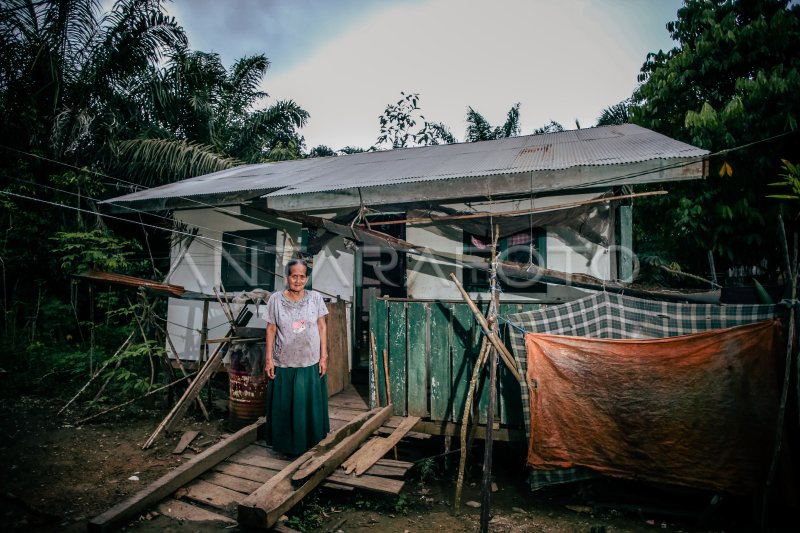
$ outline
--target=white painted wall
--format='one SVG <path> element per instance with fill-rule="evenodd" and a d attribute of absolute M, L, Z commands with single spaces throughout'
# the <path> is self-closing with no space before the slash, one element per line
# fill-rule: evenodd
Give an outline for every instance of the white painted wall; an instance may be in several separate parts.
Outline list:
<path fill-rule="evenodd" d="M 215 288 L 220 289 L 222 233 L 226 232 L 263 229 L 260 225 L 248 223 L 211 209 L 174 211 L 175 220 L 198 228 L 198 235 L 184 253 L 173 247 L 171 254 L 171 273 L 166 281 L 183 287 L 190 291 L 213 295 Z M 202 327 L 203 301 L 170 298 L 168 308 L 168 321 L 167 330 L 177 351 L 183 360 L 198 360 L 200 352 L 200 331 Z M 208 325 L 208 338 L 221 338 L 227 333 L 228 323 L 219 304 L 213 301 L 209 305 Z M 254 315 L 248 327 L 265 328 L 265 321 L 257 315 L 263 313 L 263 308 L 258 310 L 251 306 Z M 283 232 L 278 231 L 276 245 L 285 249 Z M 279 256 L 275 272 L 282 272 L 284 259 Z M 284 286 L 282 278 L 276 277 L 275 283 L 276 291 Z M 229 212 L 239 213 L 238 207 L 228 207 Z M 209 344 L 209 350 L 212 354 L 217 345 Z"/>
<path fill-rule="evenodd" d="M 338 297 L 348 302 L 353 302 L 354 251 L 347 248 L 343 237 L 334 236 L 322 249 L 319 253 L 314 256 L 312 274 L 312 287 L 326 296 Z"/>
<path fill-rule="evenodd" d="M 547 253 L 547 268 L 566 272 L 590 274 L 601 279 L 610 279 L 611 255 L 607 249 L 590 242 L 574 232 L 561 230 L 557 233 L 547 231 L 546 241 Z M 463 281 L 463 272 L 461 268 L 444 261 L 409 256 L 408 267 L 408 295 L 413 298 L 434 299 L 461 299 L 458 291 L 449 280 L 450 271 L 455 273 Z M 416 245 L 450 253 L 463 257 L 463 238 L 460 230 L 434 225 L 415 224 L 406 227 L 406 240 Z M 470 208 L 480 211 L 497 213 L 506 211 L 545 207 L 594 199 L 596 194 L 565 195 L 534 199 L 533 204 L 529 198 L 494 202 L 474 203 L 469 205 L 454 203 L 446 206 L 459 210 L 466 210 Z M 501 300 L 507 301 L 540 300 L 571 300 L 586 295 L 585 291 L 569 287 L 548 285 L 546 293 L 519 294 L 501 293 Z M 485 294 L 471 293 L 473 298 L 486 298 Z M 487 228 L 491 220 L 487 218 Z"/>

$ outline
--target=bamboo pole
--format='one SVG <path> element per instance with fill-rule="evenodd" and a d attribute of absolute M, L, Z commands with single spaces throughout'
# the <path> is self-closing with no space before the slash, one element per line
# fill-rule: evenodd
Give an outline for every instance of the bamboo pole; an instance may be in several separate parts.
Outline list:
<path fill-rule="evenodd" d="M 470 412 L 472 408 L 473 399 L 477 384 L 481 371 L 484 367 L 488 352 L 488 341 L 484 336 L 481 346 L 478 357 L 476 361 L 470 381 L 467 398 L 465 403 L 460 434 L 461 434 L 460 460 L 454 502 L 454 513 L 459 514 L 461 499 L 466 462 L 466 458 L 468 451 L 467 438 Z"/>
<path fill-rule="evenodd" d="M 97 372 L 93 374 L 90 378 L 78 392 L 57 412 L 57 417 L 72 404 L 100 374 L 114 359 L 118 355 L 126 348 L 132 339 L 135 333 L 134 329 L 128 337 L 118 349 L 103 365 Z"/>
<path fill-rule="evenodd" d="M 138 400 L 149 396 L 165 389 L 173 386 L 189 378 L 194 374 L 189 375 L 178 379 L 168 384 L 153 390 L 141 396 L 125 402 L 116 406 L 79 420 L 75 422 L 75 426 L 83 424 L 100 416 L 128 405 Z"/>
<path fill-rule="evenodd" d="M 488 322 L 458 280 L 453 272 L 450 276 L 461 294 L 462 297 L 472 311 L 491 344 L 498 352 L 509 370 L 520 383 L 522 379 L 515 365 L 513 357 L 505 346 L 496 334 L 492 332 Z"/>
<path fill-rule="evenodd" d="M 495 410 L 498 357 L 498 349 L 491 347 L 489 351 L 489 362 L 490 366 L 489 379 L 489 401 L 487 407 L 487 421 L 485 438 L 481 500 L 480 526 L 482 533 L 488 533 L 491 502 L 491 481 L 493 450 L 493 431 Z M 490 334 L 497 339 L 498 326 L 497 321 L 497 314 L 499 306 L 499 293 L 497 285 L 497 246 L 499 238 L 499 225 L 497 225 L 494 235 L 492 253 L 491 285 L 492 299 L 490 306 L 488 321 L 491 327 Z"/>
<path fill-rule="evenodd" d="M 166 328 L 162 328 L 160 325 L 156 324 L 165 336 L 167 342 L 174 355 L 180 370 L 184 377 L 189 376 L 181 361 L 177 351 Z M 197 399 L 198 405 L 206 420 L 210 420 L 209 415 L 204 403 L 198 394 Z M 192 380 L 189 380 L 189 385 L 191 385 Z"/>
<path fill-rule="evenodd" d="M 761 519 L 761 530 L 765 532 L 768 524 L 768 503 L 771 487 L 779 460 L 784 431 L 786 406 L 790 381 L 792 358 L 794 350 L 794 342 L 796 321 L 795 316 L 795 303 L 797 296 L 798 243 L 798 236 L 795 232 L 793 246 L 793 260 L 789 271 L 791 278 L 791 306 L 788 326 L 784 377 L 775 432 L 775 437 L 772 457 L 763 496 Z M 784 251 L 788 257 L 788 245 Z"/>
<path fill-rule="evenodd" d="M 436 216 L 385 221 L 380 222 L 380 225 L 428 223 L 443 221 L 482 218 L 497 217 L 505 217 L 516 216 L 567 209 L 581 206 L 613 201 L 633 198 L 668 194 L 668 191 L 654 191 L 594 199 L 580 202 L 574 202 L 546 207 L 524 209 L 508 211 L 497 213 L 474 213 L 463 215 L 454 215 Z"/>
<path fill-rule="evenodd" d="M 224 351 L 227 347 L 229 343 L 225 342 L 217 346 L 214 353 L 206 362 L 196 375 L 197 377 L 187 389 L 173 408 L 162 421 L 158 426 L 154 432 L 141 448 L 146 449 L 150 447 L 162 430 L 166 429 L 169 430 L 171 426 L 179 417 L 183 415 L 188 407 L 188 401 L 193 401 L 196 396 L 201 393 L 202 388 L 211 376 L 221 362 L 224 355 Z M 228 337 L 233 336 L 236 326 L 241 325 L 245 325 L 253 315 L 245 306 L 242 310 L 229 330 Z"/>
<path fill-rule="evenodd" d="M 380 407 L 380 399 L 378 383 L 377 353 L 376 343 L 373 332 L 370 330 L 371 348 L 371 355 L 373 370 L 374 397 L 375 403 L 375 407 Z"/>

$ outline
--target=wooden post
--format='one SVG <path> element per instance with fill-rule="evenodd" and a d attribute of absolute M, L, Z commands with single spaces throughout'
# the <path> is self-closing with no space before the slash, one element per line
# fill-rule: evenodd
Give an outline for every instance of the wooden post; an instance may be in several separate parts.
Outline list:
<path fill-rule="evenodd" d="M 489 400 L 487 408 L 487 423 L 486 427 L 482 485 L 480 525 L 482 533 L 489 533 L 489 519 L 491 500 L 491 483 L 492 461 L 494 416 L 494 409 L 496 401 L 497 359 L 498 350 L 491 347 L 489 357 L 490 370 L 489 377 Z M 489 311 L 490 337 L 497 337 L 498 326 L 497 321 L 497 313 L 499 305 L 499 292 L 497 284 L 497 246 L 499 238 L 499 224 L 495 230 L 492 252 L 491 284 L 492 300 Z"/>
<path fill-rule="evenodd" d="M 633 282 L 633 260 L 632 250 L 633 246 L 632 231 L 632 207 L 629 205 L 623 205 L 618 207 L 619 231 L 619 249 L 617 253 L 618 263 L 617 278 L 623 282 Z"/>
<path fill-rule="evenodd" d="M 784 377 L 775 432 L 773 453 L 763 496 L 761 515 L 761 531 L 766 531 L 768 523 L 768 502 L 772 483 L 779 460 L 785 422 L 785 413 L 791 374 L 792 358 L 794 350 L 795 326 L 795 303 L 797 296 L 798 244 L 798 236 L 795 232 L 794 239 L 793 261 L 789 271 L 791 286 L 791 304 L 788 327 Z M 788 245 L 784 253 L 788 258 Z"/>
<path fill-rule="evenodd" d="M 488 343 L 485 337 L 484 337 L 473 371 L 469 386 L 468 393 L 463 412 L 461 431 L 461 443 L 459 467 L 454 502 L 454 513 L 457 515 L 460 509 L 460 504 L 467 453 L 469 449 L 467 442 L 467 438 L 470 410 L 471 412 L 474 394 L 477 387 L 477 383 L 482 369 L 485 363 L 488 351 Z"/>
<path fill-rule="evenodd" d="M 202 321 L 200 335 L 200 341 L 198 363 L 201 364 L 205 361 L 207 354 L 208 327 L 209 305 L 209 300 L 204 300 L 203 302 Z"/>

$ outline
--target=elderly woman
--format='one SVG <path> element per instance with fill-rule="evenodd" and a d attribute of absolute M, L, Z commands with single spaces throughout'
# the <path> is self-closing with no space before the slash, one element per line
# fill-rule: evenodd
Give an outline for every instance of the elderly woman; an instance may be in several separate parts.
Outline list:
<path fill-rule="evenodd" d="M 268 439 L 271 435 L 273 450 L 289 455 L 300 455 L 323 439 L 330 429 L 328 413 L 327 371 L 327 333 L 325 317 L 328 312 L 322 297 L 319 293 L 305 289 L 308 273 L 308 267 L 305 261 L 295 259 L 289 262 L 286 268 L 286 289 L 272 294 L 267 302 L 266 355 L 265 373 L 270 380 L 267 392 L 267 409 Z"/>

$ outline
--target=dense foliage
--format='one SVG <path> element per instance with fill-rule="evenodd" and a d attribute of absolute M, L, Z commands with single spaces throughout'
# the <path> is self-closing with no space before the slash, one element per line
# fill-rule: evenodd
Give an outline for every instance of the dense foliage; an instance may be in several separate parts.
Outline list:
<path fill-rule="evenodd" d="M 191 50 L 182 26 L 164 11 L 163 0 L 118 0 L 106 13 L 98 0 L 5 0 L 0 7 L 0 251 L 1 276 L 0 367 L 10 371 L 36 370 L 37 385 L 48 388 L 55 381 L 82 379 L 115 352 L 133 331 L 137 340 L 115 356 L 126 364 L 111 365 L 123 386 L 153 378 L 152 357 L 160 357 L 151 340 L 159 333 L 138 297 L 76 283 L 71 276 L 91 268 L 155 278 L 166 264 L 166 252 L 150 249 L 152 230 L 98 216 L 97 200 L 129 190 L 157 185 L 249 162 L 300 158 L 304 139 L 298 134 L 309 114 L 293 101 L 278 101 L 264 108 L 262 101 L 268 96 L 259 88 L 270 63 L 264 55 L 243 57 L 226 70 L 218 55 Z M 170 229 L 171 223 L 151 216 L 146 222 Z M 147 215 L 136 214 L 135 223 Z M 14 383 L 30 387 L 27 380 Z"/>
<path fill-rule="evenodd" d="M 667 29 L 677 44 L 672 50 L 649 54 L 642 68 L 639 88 L 635 91 L 630 112 L 634 122 L 713 152 L 707 180 L 673 187 L 671 195 L 638 203 L 649 216 L 637 217 L 639 250 L 676 261 L 693 272 L 708 272 L 707 251 L 713 251 L 719 270 L 739 266 L 765 265 L 768 272 L 780 267 L 776 216 L 780 203 L 768 197 L 767 183 L 775 182 L 781 172 L 781 159 L 797 162 L 800 157 L 796 120 L 800 106 L 800 7 L 783 0 L 687 0 Z"/>

